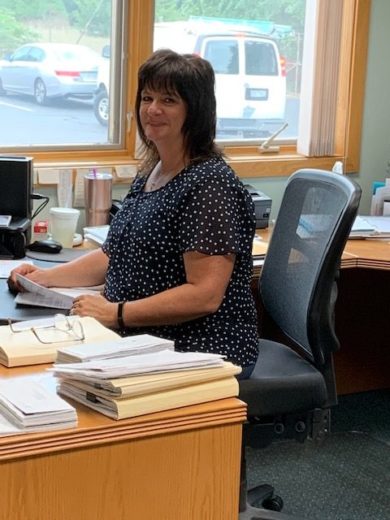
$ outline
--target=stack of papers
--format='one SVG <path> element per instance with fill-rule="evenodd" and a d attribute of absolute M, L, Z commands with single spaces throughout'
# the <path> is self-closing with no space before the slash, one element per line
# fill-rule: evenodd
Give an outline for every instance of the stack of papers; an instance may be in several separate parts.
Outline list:
<path fill-rule="evenodd" d="M 118 358 L 112 358 L 88 361 L 79 363 L 56 364 L 48 371 L 53 371 L 56 375 L 61 376 L 71 375 L 81 377 L 85 376 L 103 379 L 108 379 L 148 373 L 154 373 L 187 369 L 222 366 L 224 362 L 222 355 L 193 352 L 179 352 L 167 350 L 134 356 L 125 356 Z"/>
<path fill-rule="evenodd" d="M 84 227 L 83 230 L 84 238 L 98 245 L 102 245 L 106 239 L 108 234 L 109 227 L 108 225 L 104 225 L 102 226 L 94 226 Z"/>
<path fill-rule="evenodd" d="M 215 354 L 188 352 L 176 352 L 169 349 L 157 352 L 117 358 L 92 360 L 79 363 L 61 364 L 56 363 L 50 370 L 59 378 L 58 392 L 114 419 L 122 419 L 225 398 L 238 395 L 238 383 L 235 375 L 241 372 L 241 368 L 224 361 L 222 356 Z"/>
<path fill-rule="evenodd" d="M 104 359 L 138 355 L 144 353 L 148 353 L 157 352 L 163 350 L 174 350 L 174 342 L 172 341 L 146 334 L 125 337 L 114 340 L 85 345 L 85 344 L 74 345 L 67 348 L 59 348 L 57 351 L 56 363 L 84 362 L 95 360 L 104 360 Z"/>
<path fill-rule="evenodd" d="M 351 229 L 350 238 L 390 238 L 390 217 L 382 216 L 357 216 Z"/>
<path fill-rule="evenodd" d="M 32 377 L 22 377 L 24 378 L 7 379 L 0 382 L 0 435 L 35 432 L 61 429 L 75 427 L 77 424 L 77 417 L 76 410 L 69 404 L 61 398 L 52 390 L 41 384 Z"/>

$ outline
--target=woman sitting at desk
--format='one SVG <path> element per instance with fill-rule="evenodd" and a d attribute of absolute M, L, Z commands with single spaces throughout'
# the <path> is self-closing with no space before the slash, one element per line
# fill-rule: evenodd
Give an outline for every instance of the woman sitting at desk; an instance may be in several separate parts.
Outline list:
<path fill-rule="evenodd" d="M 11 272 L 10 283 L 16 285 L 15 276 L 17 272 L 44 286 L 70 287 L 104 284 L 103 296 L 82 295 L 75 300 L 70 314 L 94 317 L 107 327 L 118 328 L 122 335 L 148 333 L 174 340 L 176 349 L 182 351 L 205 351 L 223 354 L 231 361 L 243 367 L 243 376 L 249 376 L 257 357 L 257 332 L 256 313 L 250 286 L 252 270 L 252 242 L 255 230 L 254 208 L 250 196 L 223 158 L 214 142 L 216 127 L 216 101 L 214 91 L 214 72 L 208 61 L 194 55 L 181 55 L 169 50 L 158 50 L 140 67 L 136 106 L 138 130 L 145 149 L 145 158 L 121 209 L 112 221 L 107 239 L 101 248 L 68 263 L 45 270 L 25 264 Z"/>

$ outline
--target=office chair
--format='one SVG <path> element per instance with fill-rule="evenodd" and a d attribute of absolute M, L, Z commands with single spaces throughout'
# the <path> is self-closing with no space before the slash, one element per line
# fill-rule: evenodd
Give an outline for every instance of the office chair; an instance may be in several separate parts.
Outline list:
<path fill-rule="evenodd" d="M 280 512 L 283 506 L 282 497 L 275 496 L 271 486 L 265 484 L 247 492 L 246 477 L 245 446 L 264 447 L 276 439 L 294 438 L 302 443 L 307 437 L 319 440 L 329 431 L 330 408 L 337 403 L 332 353 L 338 350 L 339 345 L 334 328 L 334 307 L 337 295 L 337 280 L 341 256 L 359 205 L 361 191 L 359 186 L 344 176 L 321 170 L 303 169 L 292 175 L 288 181 L 258 284 L 258 292 L 265 312 L 277 334 L 273 341 L 265 338 L 265 332 L 260 334 L 258 361 L 250 378 L 240 381 L 240 398 L 248 405 L 248 418 L 243 431 L 243 453 L 241 469 L 240 520 L 293 518 Z M 253 507 L 260 503 L 262 508 Z"/>

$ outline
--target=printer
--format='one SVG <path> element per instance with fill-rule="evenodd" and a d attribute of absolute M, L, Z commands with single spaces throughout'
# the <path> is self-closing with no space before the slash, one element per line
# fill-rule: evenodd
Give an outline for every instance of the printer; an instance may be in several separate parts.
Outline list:
<path fill-rule="evenodd" d="M 268 227 L 270 214 L 272 202 L 271 198 L 266 195 L 262 192 L 257 190 L 249 184 L 245 184 L 245 187 L 248 191 L 251 196 L 254 203 L 256 220 L 256 228 L 264 228 Z"/>

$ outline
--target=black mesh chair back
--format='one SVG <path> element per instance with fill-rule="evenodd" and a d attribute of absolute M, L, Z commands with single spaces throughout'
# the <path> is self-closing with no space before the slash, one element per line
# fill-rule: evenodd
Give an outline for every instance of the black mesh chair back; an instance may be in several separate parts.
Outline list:
<path fill-rule="evenodd" d="M 362 190 L 356 183 L 341 175 L 326 171 L 305 169 L 295 173 L 288 181 L 259 280 L 259 291 L 265 312 L 283 334 L 286 341 L 281 342 L 261 337 L 259 344 L 259 357 L 251 377 L 240 382 L 240 398 L 248 404 L 248 422 L 244 427 L 243 446 L 264 447 L 277 438 L 294 438 L 300 442 L 309 436 L 322 436 L 329 428 L 329 408 L 337 402 L 332 354 L 339 346 L 334 327 L 334 308 L 337 296 L 337 279 L 342 253 L 356 215 Z M 277 518 L 251 506 L 252 501 L 261 498 L 264 507 L 280 510 L 282 502 L 280 497 L 275 497 L 270 486 L 261 486 L 250 491 L 246 500 L 245 456 L 243 456 L 240 502 L 240 519 Z"/>
<path fill-rule="evenodd" d="M 265 309 L 284 334 L 293 340 L 294 344 L 303 350 L 306 357 L 320 370 L 325 370 L 331 353 L 339 349 L 339 343 L 335 334 L 333 314 L 337 293 L 336 279 L 342 253 L 358 208 L 361 192 L 360 188 L 346 177 L 326 171 L 305 169 L 298 171 L 290 179 L 287 185 L 259 282 L 261 297 Z"/>

